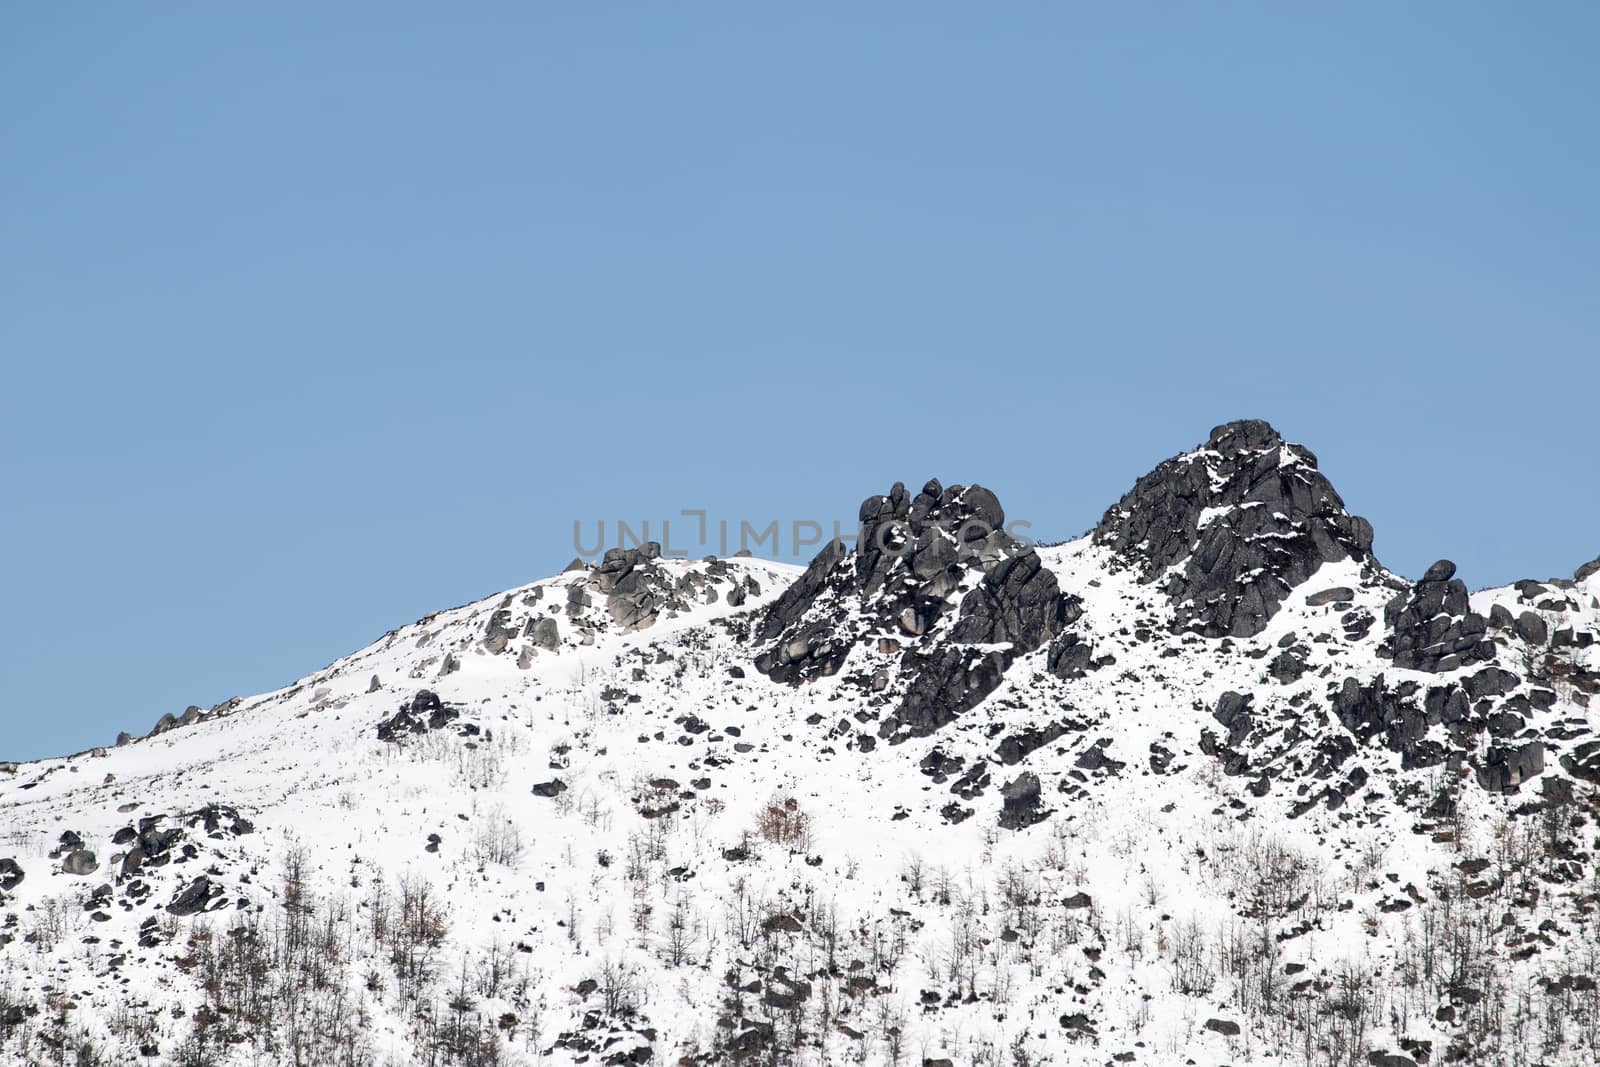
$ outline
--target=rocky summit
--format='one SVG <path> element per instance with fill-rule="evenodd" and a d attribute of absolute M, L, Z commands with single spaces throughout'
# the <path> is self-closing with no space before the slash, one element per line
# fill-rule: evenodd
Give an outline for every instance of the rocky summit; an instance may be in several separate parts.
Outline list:
<path fill-rule="evenodd" d="M 619 548 L 528 585 L 425 617 L 277 691 L 184 709 L 89 753 L 0 768 L 0 1064 L 578 1064 L 1267 1065 L 1600 1063 L 1600 717 L 1600 560 L 1561 577 L 1473 591 L 1449 560 L 1403 577 L 1378 561 L 1371 524 L 1349 512 L 1310 450 L 1251 420 L 1229 423 L 1140 478 L 1085 537 L 1042 547 L 1009 533 L 1001 501 L 982 485 L 898 484 L 861 502 L 857 539 L 829 544 L 805 569 L 747 557 L 674 560 L 652 543 Z"/>

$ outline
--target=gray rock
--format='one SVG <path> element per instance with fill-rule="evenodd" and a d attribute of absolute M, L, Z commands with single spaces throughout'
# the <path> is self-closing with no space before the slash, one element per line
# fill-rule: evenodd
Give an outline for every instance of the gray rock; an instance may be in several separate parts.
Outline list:
<path fill-rule="evenodd" d="M 563 792 L 569 787 L 559 779 L 553 779 L 547 782 L 537 783 L 532 787 L 532 794 L 539 797 L 552 798 Z"/>
<path fill-rule="evenodd" d="M 94 853 L 86 849 L 78 849 L 68 853 L 63 859 L 63 872 L 70 875 L 85 876 L 92 874 L 99 869 L 99 863 Z"/>
<path fill-rule="evenodd" d="M 1368 1054 L 1368 1062 L 1371 1067 L 1418 1067 L 1416 1061 L 1410 1057 L 1401 1054 L 1374 1050 Z"/>
<path fill-rule="evenodd" d="M 1524 611 L 1517 617 L 1514 628 L 1516 634 L 1526 642 L 1533 645 L 1542 646 L 1548 642 L 1549 636 L 1547 625 L 1541 616 L 1532 611 Z"/>
<path fill-rule="evenodd" d="M 493 612 L 486 627 L 484 642 L 485 649 L 492 654 L 498 654 L 504 651 L 518 634 L 518 629 L 514 624 L 514 611 L 509 607 L 502 607 Z"/>
<path fill-rule="evenodd" d="M 196 878 L 180 891 L 168 905 L 166 910 L 176 916 L 185 916 L 197 914 L 207 910 L 209 905 L 223 894 L 223 890 L 210 881 L 209 877 L 202 875 Z"/>
<path fill-rule="evenodd" d="M 1585 581 L 1592 576 L 1600 572 L 1600 556 L 1597 556 L 1595 559 L 1579 567 L 1574 573 L 1573 577 L 1575 581 L 1580 582 Z"/>
<path fill-rule="evenodd" d="M 1343 586 L 1335 586 L 1307 596 L 1306 602 L 1307 606 L 1316 607 L 1325 606 L 1330 604 L 1353 601 L 1356 593 L 1352 588 Z"/>
<path fill-rule="evenodd" d="M 1494 792 L 1515 793 L 1522 783 L 1541 773 L 1544 768 L 1544 744 L 1539 741 L 1531 741 L 1520 746 L 1512 747 L 1491 746 L 1484 755 L 1482 763 L 1477 772 L 1479 784 L 1485 789 Z"/>
<path fill-rule="evenodd" d="M 1269 674 L 1280 684 L 1291 684 L 1299 679 L 1307 669 L 1306 663 L 1290 649 L 1286 649 L 1278 654 L 1273 660 L 1269 667 Z"/>
<path fill-rule="evenodd" d="M 1456 566 L 1451 560 L 1442 559 L 1437 561 L 1428 568 L 1422 580 L 1424 582 L 1445 582 L 1450 580 L 1456 572 Z"/>
<path fill-rule="evenodd" d="M 1411 682 L 1390 688 L 1383 675 L 1375 679 L 1365 684 L 1355 678 L 1345 678 L 1339 688 L 1330 688 L 1330 703 L 1336 717 L 1361 745 L 1380 740 L 1386 748 L 1401 755 L 1402 766 L 1408 769 L 1439 765 L 1448 754 L 1442 743 L 1428 737 L 1430 713 L 1417 701 L 1418 686 Z M 1454 686 L 1439 687 L 1436 710 L 1440 720 L 1453 699 L 1449 694 L 1462 691 Z"/>
<path fill-rule="evenodd" d="M 551 651 L 558 649 L 560 645 L 559 624 L 554 616 L 545 616 L 535 620 L 528 620 L 527 633 L 535 645 L 540 648 Z"/>
<path fill-rule="evenodd" d="M 1204 1029 L 1228 1037 L 1240 1035 L 1241 1030 L 1239 1024 L 1233 1021 L 1216 1018 L 1210 1018 L 1204 1024 Z"/>
<path fill-rule="evenodd" d="M 1235 747 L 1247 738 L 1253 726 L 1250 695 L 1229 691 L 1222 694 L 1213 713 L 1213 718 L 1228 730 L 1228 744 Z"/>
<path fill-rule="evenodd" d="M 1048 652 L 1046 666 L 1051 674 L 1064 679 L 1082 678 L 1096 666 L 1092 646 L 1082 640 L 1076 632 L 1065 631 L 1053 641 Z"/>
<path fill-rule="evenodd" d="M 1008 829 L 1020 829 L 1039 821 L 1048 814 L 1041 811 L 1041 785 L 1037 776 L 1031 772 L 1024 772 L 1000 788 L 1003 804 L 999 825 Z"/>
<path fill-rule="evenodd" d="M 0 862 L 0 891 L 11 891 L 21 884 L 25 877 L 25 872 L 14 858 L 2 858 Z"/>

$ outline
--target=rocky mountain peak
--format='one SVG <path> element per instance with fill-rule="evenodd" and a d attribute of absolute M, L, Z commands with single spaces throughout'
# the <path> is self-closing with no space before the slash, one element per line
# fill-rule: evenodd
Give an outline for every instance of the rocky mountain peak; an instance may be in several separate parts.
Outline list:
<path fill-rule="evenodd" d="M 1282 446 L 1284 442 L 1278 432 L 1265 420 L 1253 419 L 1244 419 L 1223 424 L 1213 428 L 1206 443 L 1206 448 L 1229 456 L 1246 451 L 1261 451 Z"/>
<path fill-rule="evenodd" d="M 1148 583 L 1159 583 L 1173 605 L 1175 629 L 1196 631 L 1210 637 L 1247 637 L 1261 632 L 1289 592 L 1310 577 L 1323 563 L 1349 559 L 1371 564 L 1372 527 L 1365 519 L 1348 514 L 1338 493 L 1318 469 L 1316 456 L 1306 447 L 1288 443 L 1264 420 L 1240 420 L 1215 427 L 1202 447 L 1167 460 L 1145 476 L 1104 516 L 1094 532 L 1096 542 L 1111 548 Z"/>

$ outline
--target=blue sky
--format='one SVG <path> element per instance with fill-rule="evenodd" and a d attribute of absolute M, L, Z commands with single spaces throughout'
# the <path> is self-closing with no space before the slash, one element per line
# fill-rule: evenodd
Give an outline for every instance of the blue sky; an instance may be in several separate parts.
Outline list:
<path fill-rule="evenodd" d="M 944 5 L 371 5 L 13 6 L 0 16 L 0 312 L 4 711 L 0 759 L 69 752 L 148 728 L 163 713 L 281 685 L 422 614 L 555 572 L 572 556 L 572 520 L 661 519 L 689 507 L 736 519 L 852 519 L 859 499 L 898 480 L 982 481 L 1044 538 L 1078 535 L 1143 472 L 1231 417 L 1264 417 L 1314 450 L 1351 509 L 1373 520 L 1379 557 L 1406 574 L 1448 555 L 1471 586 L 1566 573 L 1600 551 L 1595 422 L 1600 293 L 1600 9 L 1591 4 Z"/>

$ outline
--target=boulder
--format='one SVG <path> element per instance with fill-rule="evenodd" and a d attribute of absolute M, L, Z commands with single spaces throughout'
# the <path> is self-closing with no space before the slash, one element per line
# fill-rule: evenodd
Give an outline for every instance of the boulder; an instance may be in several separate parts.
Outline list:
<path fill-rule="evenodd" d="M 1006 829 L 1020 829 L 1039 821 L 1045 816 L 1041 811 L 1041 786 L 1037 775 L 1024 771 L 1011 781 L 1002 786 L 1000 791 L 1003 799 L 1003 805 L 999 824 Z"/>
<path fill-rule="evenodd" d="M 99 863 L 94 852 L 89 850 L 80 848 L 67 853 L 63 859 L 62 869 L 64 873 L 79 876 L 88 876 L 99 869 Z"/>
<path fill-rule="evenodd" d="M 1373 1050 L 1368 1055 L 1368 1063 L 1373 1067 L 1418 1067 L 1417 1062 L 1409 1056 L 1385 1051 Z"/>
<path fill-rule="evenodd" d="M 1544 768 L 1544 744 L 1539 741 L 1531 741 L 1519 746 L 1503 747 L 1498 745 L 1492 746 L 1486 751 L 1477 772 L 1478 783 L 1485 789 L 1493 792 L 1516 793 L 1522 783 L 1541 773 Z"/>
<path fill-rule="evenodd" d="M 527 629 L 528 635 L 536 646 L 543 649 L 552 651 L 558 649 L 560 645 L 559 624 L 554 616 L 545 616 L 535 620 L 530 620 Z"/>
<path fill-rule="evenodd" d="M 208 876 L 201 875 L 184 887 L 167 906 L 166 910 L 176 916 L 186 916 L 204 912 L 212 902 L 223 895 L 223 890 L 212 882 Z"/>
<path fill-rule="evenodd" d="M 1549 639 L 1549 633 L 1547 625 L 1542 617 L 1533 611 L 1523 611 L 1516 619 L 1514 626 L 1515 633 L 1524 641 L 1532 645 L 1539 646 L 1545 645 Z"/>
<path fill-rule="evenodd" d="M 1432 564 L 1426 571 L 1422 580 L 1424 582 L 1447 582 L 1455 575 L 1456 567 L 1452 561 L 1445 559 L 1441 559 Z"/>
<path fill-rule="evenodd" d="M 1213 718 L 1228 730 L 1228 745 L 1237 746 L 1247 738 L 1253 726 L 1251 711 L 1251 695 L 1229 691 L 1222 694 L 1213 713 Z"/>
<path fill-rule="evenodd" d="M 25 872 L 14 858 L 2 858 L 0 862 L 0 891 L 11 891 L 21 884 L 25 877 Z"/>
<path fill-rule="evenodd" d="M 1307 670 L 1307 664 L 1291 649 L 1285 649 L 1274 658 L 1269 667 L 1269 673 L 1278 683 L 1288 685 L 1298 680 Z"/>

